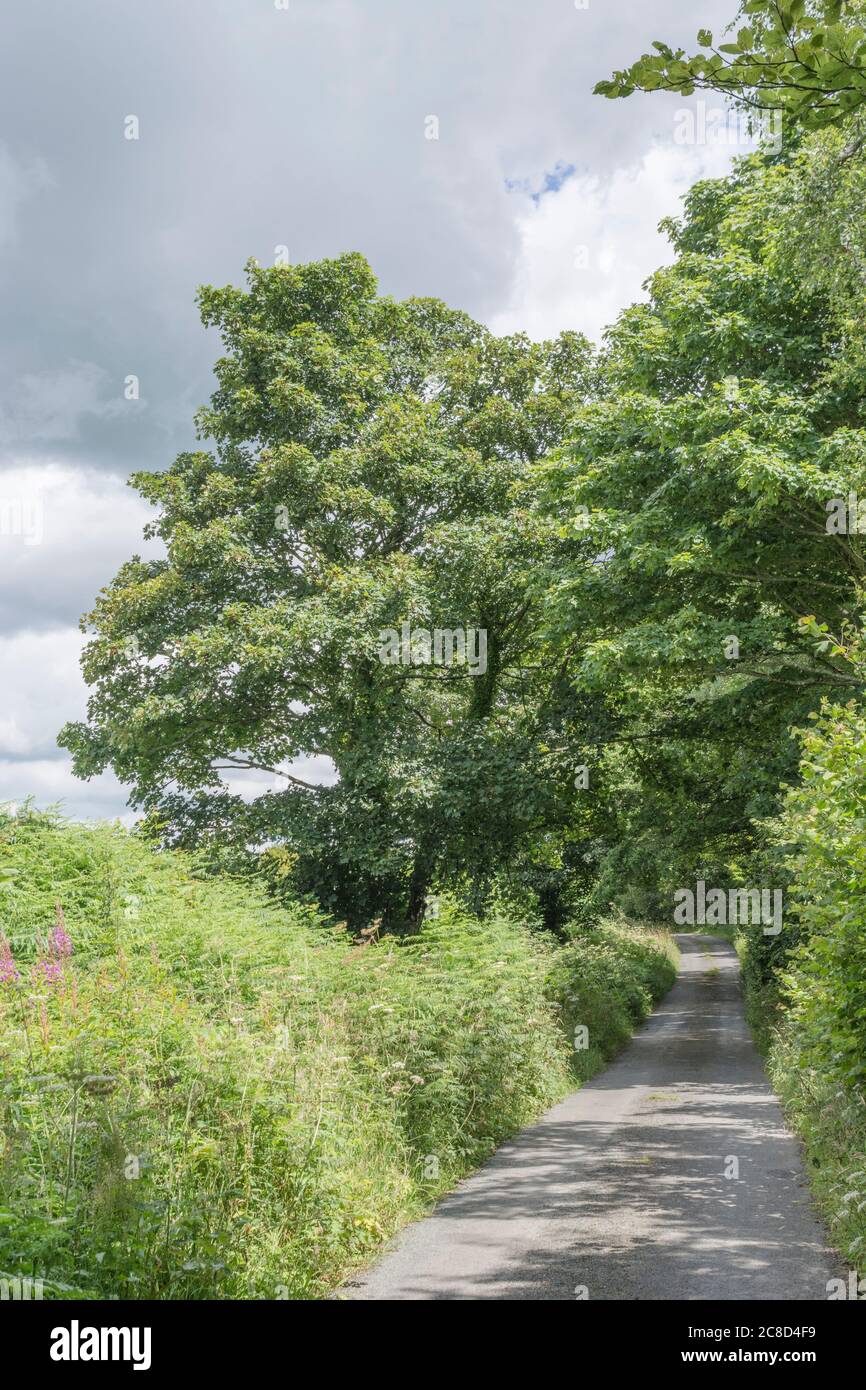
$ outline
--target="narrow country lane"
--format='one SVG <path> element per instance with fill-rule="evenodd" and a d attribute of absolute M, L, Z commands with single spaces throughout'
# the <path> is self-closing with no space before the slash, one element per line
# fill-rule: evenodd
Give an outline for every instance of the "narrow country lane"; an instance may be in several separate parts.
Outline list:
<path fill-rule="evenodd" d="M 572 1300 L 576 1298 L 630 1300 L 824 1300 L 828 1280 L 841 1272 L 812 1206 L 796 1140 L 788 1131 L 745 1022 L 736 955 L 729 943 L 715 937 L 679 935 L 682 971 L 672 990 L 613 1065 L 502 1147 L 481 1169 L 441 1201 L 433 1213 L 400 1235 L 376 1265 L 342 1289 L 342 1297 L 372 1300 L 479 1299 Z M 726 1177 L 734 1159 L 740 1176 Z"/>

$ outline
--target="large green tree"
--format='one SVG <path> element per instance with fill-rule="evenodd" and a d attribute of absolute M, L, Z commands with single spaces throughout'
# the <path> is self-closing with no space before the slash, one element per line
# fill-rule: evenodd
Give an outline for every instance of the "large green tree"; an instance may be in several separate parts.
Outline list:
<path fill-rule="evenodd" d="M 688 195 L 683 222 L 667 224 L 677 259 L 651 279 L 649 301 L 625 311 L 608 335 L 597 397 L 579 410 L 571 441 L 545 468 L 550 513 L 566 531 L 581 513 L 588 522 L 565 562 L 559 555 L 546 573 L 548 629 L 554 651 L 567 651 L 576 699 L 594 695 L 605 704 L 595 756 L 613 782 L 616 819 L 600 893 L 650 908 L 659 889 L 705 867 L 716 876 L 759 849 L 753 823 L 776 810 L 780 784 L 796 777 L 798 751 L 788 732 L 827 696 L 847 698 L 860 691 L 861 675 L 799 621 L 810 614 L 833 631 L 860 619 L 865 537 L 856 529 L 829 528 L 828 502 L 866 493 L 866 376 L 863 359 L 864 279 L 844 244 L 819 232 L 823 208 L 814 198 L 830 167 L 836 172 L 836 199 L 844 207 L 863 181 L 862 155 L 838 165 L 845 137 L 843 132 L 813 138 L 783 160 L 759 154 L 740 161 L 731 177 L 699 184 Z"/>
<path fill-rule="evenodd" d="M 752 113 L 781 113 L 785 141 L 738 165 L 733 177 L 693 188 L 682 223 L 667 222 L 677 253 L 676 265 L 653 278 L 650 304 L 627 311 L 610 334 L 601 403 L 583 412 L 574 450 L 552 475 L 557 508 L 593 507 L 594 527 L 582 564 L 553 577 L 562 640 L 569 639 L 568 607 L 583 610 L 586 639 L 575 680 L 579 688 L 604 687 L 612 715 L 608 742 L 630 768 L 598 893 L 623 896 L 642 884 L 641 906 L 659 902 L 658 884 L 696 870 L 714 873 L 760 872 L 766 836 L 754 822 L 776 809 L 780 785 L 797 777 L 797 751 L 789 730 L 824 697 L 859 694 L 860 679 L 827 642 L 815 642 L 815 625 L 836 629 L 860 620 L 864 551 L 857 522 L 845 512 L 845 530 L 828 533 L 827 504 L 864 490 L 864 322 L 866 274 L 862 105 L 866 96 L 866 6 L 858 0 L 744 0 L 722 43 L 703 30 L 695 56 L 663 43 L 595 90 L 611 98 L 638 91 L 713 91 Z"/>
<path fill-rule="evenodd" d="M 394 928 L 417 927 L 434 874 L 480 885 L 540 828 L 570 816 L 565 763 L 548 738 L 556 676 L 539 656 L 540 610 L 528 584 L 557 531 L 530 503 L 534 474 L 588 391 L 592 367 L 588 343 L 573 332 L 539 345 L 521 336 L 499 338 L 434 299 L 384 299 L 363 257 L 348 255 L 308 266 L 248 267 L 247 287 L 202 290 L 202 321 L 219 329 L 225 346 L 212 402 L 198 417 L 199 433 L 212 447 L 180 456 L 166 472 L 137 474 L 133 484 L 159 511 L 151 529 L 165 542 L 165 559 L 130 561 L 101 595 L 85 626 L 92 633 L 82 664 L 92 690 L 87 723 L 68 725 L 61 736 L 84 778 L 111 765 L 171 844 L 231 844 L 245 851 L 267 848 L 270 868 L 358 926 L 377 914 Z M 485 659 L 429 662 L 422 645 L 396 664 L 382 662 L 384 630 L 460 631 L 486 634 Z M 250 799 L 226 789 L 226 770 L 265 772 L 277 785 Z M 298 775 L 296 760 L 319 755 L 332 760 L 337 780 L 323 787 Z"/>

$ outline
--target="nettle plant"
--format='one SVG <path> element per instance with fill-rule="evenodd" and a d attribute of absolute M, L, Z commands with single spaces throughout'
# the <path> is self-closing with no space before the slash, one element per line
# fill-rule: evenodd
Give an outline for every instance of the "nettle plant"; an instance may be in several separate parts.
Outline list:
<path fill-rule="evenodd" d="M 380 298 L 371 269 L 359 254 L 310 265 L 248 266 L 247 288 L 205 288 L 199 297 L 204 324 L 219 329 L 225 348 L 212 401 L 198 416 L 199 433 L 212 447 L 179 456 L 170 470 L 136 475 L 132 483 L 160 511 L 150 530 L 166 544 L 164 559 L 131 559 L 101 595 L 85 626 L 92 634 L 82 665 L 92 690 L 87 723 L 67 725 L 60 738 L 84 778 L 111 765 L 170 843 L 282 849 L 281 870 L 355 927 L 381 915 L 385 928 L 417 928 L 434 872 L 485 876 L 542 818 L 552 793 L 538 774 L 539 692 L 550 678 L 538 656 L 539 609 L 527 582 L 556 532 L 530 505 L 538 459 L 558 443 L 592 376 L 590 346 L 574 332 L 539 345 L 520 335 L 501 339 L 437 300 Z M 462 663 L 391 664 L 380 661 L 381 631 L 411 628 L 486 632 L 485 670 Z M 227 789 L 225 771 L 265 774 L 271 780 L 251 802 Z M 317 785 L 297 771 L 298 758 L 330 759 L 332 785 Z"/>

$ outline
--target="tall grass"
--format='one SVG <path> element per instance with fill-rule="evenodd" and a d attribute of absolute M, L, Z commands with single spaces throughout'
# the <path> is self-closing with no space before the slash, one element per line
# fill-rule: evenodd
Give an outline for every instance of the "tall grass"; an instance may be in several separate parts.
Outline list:
<path fill-rule="evenodd" d="M 598 928 L 560 949 L 527 924 L 499 917 L 481 923 L 449 904 L 417 938 L 359 943 L 306 905 L 277 906 L 250 884 L 197 876 L 187 860 L 157 852 L 118 828 L 81 828 L 41 815 L 0 818 L 0 910 L 9 952 L 0 957 L 0 1092 L 0 1276 L 43 1279 L 47 1293 L 126 1298 L 316 1298 L 373 1254 L 384 1239 L 615 1051 L 675 976 L 668 945 L 621 927 Z M 53 934 L 59 922 L 72 943 L 72 955 L 57 947 Z M 589 1047 L 575 1051 L 575 1028 L 589 1028 Z"/>

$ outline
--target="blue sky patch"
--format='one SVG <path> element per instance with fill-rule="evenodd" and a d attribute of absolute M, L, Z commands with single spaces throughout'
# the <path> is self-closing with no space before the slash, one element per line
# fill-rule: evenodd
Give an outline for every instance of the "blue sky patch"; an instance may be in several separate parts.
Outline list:
<path fill-rule="evenodd" d="M 538 180 L 530 178 L 518 179 L 505 179 L 505 186 L 511 192 L 515 191 L 524 193 L 537 205 L 545 194 L 558 191 L 568 179 L 576 173 L 576 165 L 558 160 L 553 169 L 549 171 L 545 171 L 541 177 L 540 186 Z"/>

